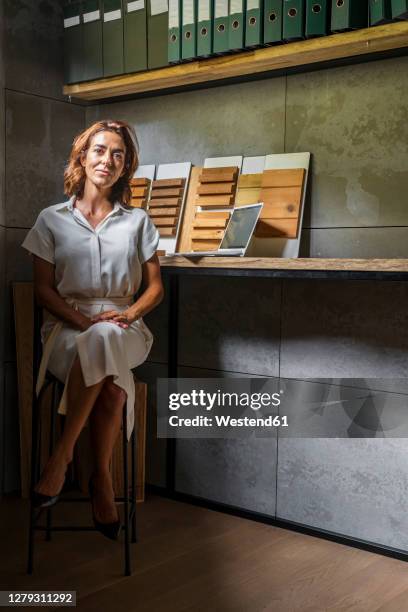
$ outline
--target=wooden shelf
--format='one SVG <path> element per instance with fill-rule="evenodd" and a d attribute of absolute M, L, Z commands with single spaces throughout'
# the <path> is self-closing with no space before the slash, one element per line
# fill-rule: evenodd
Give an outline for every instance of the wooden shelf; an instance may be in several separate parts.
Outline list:
<path fill-rule="evenodd" d="M 330 278 L 372 280 L 408 280 L 408 259 L 344 259 L 302 258 L 293 259 L 285 258 L 237 257 L 197 257 L 189 258 L 178 256 L 164 256 L 159 258 L 163 273 L 184 274 L 198 274 L 236 276 L 249 276 L 287 278 Z"/>
<path fill-rule="evenodd" d="M 191 62 L 149 71 L 65 86 L 62 92 L 66 95 L 85 100 L 95 101 L 110 98 L 185 87 L 275 71 L 280 71 L 303 66 L 335 61 L 343 59 L 382 53 L 408 48 L 408 21 L 404 21 L 348 32 L 286 44 Z"/>

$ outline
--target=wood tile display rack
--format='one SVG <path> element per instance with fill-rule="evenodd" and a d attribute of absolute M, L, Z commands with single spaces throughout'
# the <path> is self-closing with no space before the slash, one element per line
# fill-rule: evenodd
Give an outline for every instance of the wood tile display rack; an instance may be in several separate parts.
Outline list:
<path fill-rule="evenodd" d="M 76 84 L 66 85 L 63 90 L 64 95 L 91 101 L 127 96 L 162 90 L 176 90 L 184 87 L 199 86 L 211 82 L 237 79 L 279 71 L 286 71 L 315 64 L 332 64 L 340 60 L 360 61 L 362 57 L 371 55 L 380 56 L 388 55 L 392 52 L 402 54 L 408 50 L 408 21 L 399 22 L 285 44 L 191 62 L 143 72 L 124 75 Z"/>

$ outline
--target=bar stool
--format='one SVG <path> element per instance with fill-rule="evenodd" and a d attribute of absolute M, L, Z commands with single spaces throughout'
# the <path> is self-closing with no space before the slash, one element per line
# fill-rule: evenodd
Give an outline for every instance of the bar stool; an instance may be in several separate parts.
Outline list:
<path fill-rule="evenodd" d="M 64 385 L 47 370 L 46 378 L 38 398 L 35 391 L 37 376 L 41 359 L 41 341 L 40 332 L 42 320 L 42 309 L 38 306 L 34 296 L 33 373 L 32 428 L 31 468 L 31 492 L 40 477 L 41 469 L 41 401 L 47 388 L 51 385 L 52 394 L 50 424 L 49 455 L 54 450 L 56 414 Z M 130 543 L 137 543 L 136 523 L 136 422 L 130 439 L 131 449 L 131 493 L 129 498 L 129 476 L 126 405 L 125 403 L 122 418 L 123 477 L 123 496 L 115 497 L 115 502 L 123 502 L 124 544 L 124 576 L 131 576 Z M 51 540 L 52 532 L 61 531 L 96 531 L 95 527 L 74 525 L 54 526 L 53 521 L 53 507 L 36 510 L 33 506 L 30 496 L 30 503 L 28 541 L 28 553 L 27 574 L 33 574 L 34 558 L 35 531 L 45 531 L 47 541 Z M 91 501 L 89 497 L 73 497 L 65 498 L 61 496 L 58 503 L 82 503 Z M 46 525 L 39 525 L 38 521 L 44 510 L 46 514 Z"/>

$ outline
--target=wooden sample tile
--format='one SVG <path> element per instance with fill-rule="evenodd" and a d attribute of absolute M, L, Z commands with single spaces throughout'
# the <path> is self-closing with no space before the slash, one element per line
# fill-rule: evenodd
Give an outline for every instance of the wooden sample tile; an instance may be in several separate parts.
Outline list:
<path fill-rule="evenodd" d="M 172 188 L 176 188 L 176 187 L 180 188 L 185 186 L 185 179 L 183 178 L 177 178 L 175 179 L 162 179 L 154 180 L 152 183 L 152 188 L 155 189 Z"/>
<path fill-rule="evenodd" d="M 198 240 L 193 240 L 195 241 L 191 241 L 191 248 L 188 250 L 195 251 L 206 251 L 217 250 L 219 247 L 220 241 L 218 240 L 204 241 Z"/>
<path fill-rule="evenodd" d="M 148 210 L 149 214 L 152 213 L 152 221 L 158 218 L 167 218 L 171 215 L 167 212 L 161 215 L 163 208 L 173 209 L 177 208 L 175 217 L 176 223 L 174 228 L 160 227 L 160 232 L 159 249 L 164 249 L 167 254 L 176 252 L 176 244 L 179 238 L 191 173 L 192 167 L 191 162 L 161 163 L 157 169 L 156 178 L 152 186 L 152 194 L 149 203 Z M 167 231 L 173 229 L 176 231 L 171 232 Z"/>
<path fill-rule="evenodd" d="M 176 234 L 176 227 L 171 227 L 173 228 L 158 228 L 160 236 L 167 236 L 165 237 L 175 236 Z"/>
<path fill-rule="evenodd" d="M 222 240 L 224 234 L 224 230 L 212 229 L 201 229 L 197 230 L 193 229 L 191 236 L 192 240 Z"/>
<path fill-rule="evenodd" d="M 162 178 L 153 181 L 148 204 L 148 213 L 159 232 L 160 237 L 173 237 L 177 235 L 177 228 L 186 182 L 186 178 Z"/>
<path fill-rule="evenodd" d="M 287 187 L 265 188 L 261 189 L 262 200 L 265 205 L 275 206 L 283 206 L 289 204 L 295 205 L 299 205 L 301 199 L 302 193 L 302 189 L 301 185 L 296 187 Z"/>
<path fill-rule="evenodd" d="M 197 190 L 197 195 L 221 195 L 221 194 L 225 195 L 233 194 L 235 190 L 235 185 L 231 182 L 225 182 L 220 183 L 212 183 L 200 184 Z"/>
<path fill-rule="evenodd" d="M 150 184 L 150 180 L 147 178 L 132 178 L 130 182 L 131 186 L 138 187 L 144 186 L 148 186 Z"/>
<path fill-rule="evenodd" d="M 236 178 L 238 174 L 237 168 L 234 171 L 222 169 L 215 169 L 218 170 L 223 170 L 216 173 L 213 172 L 209 173 L 204 170 L 201 174 L 199 179 L 201 184 L 211 183 L 215 181 L 219 183 L 228 182 L 233 182 Z"/>
<path fill-rule="evenodd" d="M 150 190 L 151 181 L 147 178 L 134 178 L 130 180 L 131 196 L 130 206 L 144 209 L 146 208 Z"/>
<path fill-rule="evenodd" d="M 195 209 L 196 216 L 193 221 L 191 229 L 191 249 L 198 250 L 216 250 L 222 241 L 229 216 L 229 211 L 210 210 L 222 208 L 233 208 L 239 170 L 238 166 L 220 167 L 207 167 L 202 170 L 198 178 L 198 185 L 196 190 Z M 208 212 L 205 217 L 201 216 L 204 212 Z M 222 217 L 218 216 L 221 211 Z"/>
<path fill-rule="evenodd" d="M 225 229 L 227 223 L 227 219 L 213 218 L 208 218 L 200 219 L 196 217 L 193 225 L 194 229 L 203 228 L 210 228 Z"/>
<path fill-rule="evenodd" d="M 197 211 L 195 217 L 195 219 L 212 219 L 216 218 L 219 219 L 228 220 L 230 216 L 230 212 L 228 211 Z"/>
<path fill-rule="evenodd" d="M 165 217 L 163 218 L 153 218 L 152 220 L 154 224 L 157 228 L 166 227 L 175 227 L 177 223 L 177 217 Z"/>
<path fill-rule="evenodd" d="M 256 236 L 261 237 L 281 237 L 292 238 L 296 237 L 298 229 L 298 217 L 291 219 L 263 219 L 259 220 L 256 229 Z"/>
<path fill-rule="evenodd" d="M 257 203 L 261 201 L 260 195 L 261 189 L 247 189 L 238 191 L 236 197 L 235 202 L 235 206 L 238 207 L 244 206 Z"/>
<path fill-rule="evenodd" d="M 262 178 L 262 174 L 249 174 L 245 175 L 240 175 L 238 178 L 237 191 L 235 201 L 235 205 L 236 207 L 257 203 L 261 201 L 260 197 Z"/>
<path fill-rule="evenodd" d="M 265 214 L 260 218 L 271 219 L 295 218 L 299 217 L 300 201 L 296 201 L 287 203 L 279 203 L 269 202 L 265 199 L 263 208 L 262 212 Z"/>
<path fill-rule="evenodd" d="M 262 175 L 262 187 L 291 187 L 302 186 L 304 180 L 305 172 L 305 168 L 300 168 L 296 169 L 281 169 L 265 170 Z"/>
<path fill-rule="evenodd" d="M 227 210 L 212 210 L 210 209 L 232 208 L 238 175 L 238 167 L 232 167 L 203 168 L 193 168 L 182 225 L 181 238 L 178 242 L 176 251 L 185 252 L 196 250 L 216 250 L 220 246 L 230 214 Z"/>
<path fill-rule="evenodd" d="M 201 173 L 202 176 L 216 176 L 220 174 L 230 173 L 234 175 L 238 175 L 239 169 L 237 166 L 219 166 L 215 167 L 210 166 L 212 167 L 203 167 Z"/>
<path fill-rule="evenodd" d="M 200 198 L 205 197 L 209 204 L 216 203 L 222 203 L 224 206 L 224 201 L 221 197 L 219 201 L 212 199 L 221 196 L 233 196 L 235 193 L 238 174 L 238 167 L 232 168 L 207 168 L 203 169 L 199 177 L 199 184 L 197 190 L 197 194 Z M 203 200 L 197 199 L 197 204 L 202 205 Z M 207 200 L 207 197 L 211 199 Z"/>
<path fill-rule="evenodd" d="M 131 185 L 131 189 L 132 199 L 133 197 L 138 198 L 145 198 L 148 192 L 148 188 L 146 187 L 132 187 Z"/>
<path fill-rule="evenodd" d="M 176 216 L 180 213 L 180 208 L 178 207 L 156 207 L 158 208 L 154 207 L 153 208 L 149 208 L 149 214 L 152 219 L 154 219 L 157 217 L 169 217 Z"/>
<path fill-rule="evenodd" d="M 238 182 L 237 189 L 247 189 L 258 188 L 262 186 L 262 180 L 263 174 L 259 173 L 255 174 L 251 174 L 241 175 L 238 178 Z"/>
<path fill-rule="evenodd" d="M 136 208 L 140 208 L 144 209 L 146 206 L 146 200 L 143 198 L 132 198 L 130 204 L 130 206 Z"/>
<path fill-rule="evenodd" d="M 238 176 L 238 167 L 232 167 L 224 168 L 204 168 L 200 174 L 199 179 L 199 184 L 197 188 L 197 197 L 196 204 L 199 206 L 215 206 L 222 207 L 232 205 L 236 189 L 236 185 Z"/>
<path fill-rule="evenodd" d="M 191 170 L 190 179 L 182 214 L 180 221 L 180 228 L 177 240 L 175 251 L 180 252 L 188 252 L 192 250 L 191 239 L 190 235 L 196 210 L 196 192 L 199 182 L 199 178 L 202 168 L 200 167 L 193 167 Z"/>
<path fill-rule="evenodd" d="M 255 237 L 283 237 L 291 239 L 297 238 L 299 229 L 300 212 L 303 193 L 304 183 L 306 173 L 304 168 L 296 168 L 292 169 L 281 169 L 265 170 L 262 176 L 262 187 L 260 193 L 260 201 L 264 203 L 262 211 L 254 233 Z"/>
<path fill-rule="evenodd" d="M 162 189 L 152 188 L 151 194 L 150 198 L 153 199 L 162 198 L 160 199 L 167 198 L 175 198 L 173 197 L 179 198 L 181 197 L 183 193 L 183 189 L 181 188 L 172 188 Z"/>
<path fill-rule="evenodd" d="M 231 193 L 231 195 L 216 195 L 198 196 L 196 199 L 196 204 L 199 206 L 225 208 L 223 207 L 228 207 L 233 205 L 234 197 Z"/>
<path fill-rule="evenodd" d="M 183 199 L 179 198 L 174 198 L 170 199 L 166 198 L 158 198 L 153 201 L 149 201 L 148 206 L 149 210 L 153 208 L 167 207 L 171 207 L 180 206 Z"/>

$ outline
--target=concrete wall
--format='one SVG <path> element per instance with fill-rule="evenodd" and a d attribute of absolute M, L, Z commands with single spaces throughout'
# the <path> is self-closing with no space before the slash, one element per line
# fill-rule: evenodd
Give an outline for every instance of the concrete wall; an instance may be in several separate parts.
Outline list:
<path fill-rule="evenodd" d="M 320 257 L 408 257 L 407 156 L 408 126 L 404 118 L 408 86 L 408 57 L 259 81 L 87 108 L 87 122 L 104 117 L 124 118 L 135 125 L 139 137 L 142 164 L 190 160 L 199 165 L 205 157 L 232 154 L 257 155 L 282 152 L 311 151 L 314 158 L 302 240 L 302 255 Z M 308 281 L 281 281 L 192 277 L 180 281 L 179 342 L 179 375 L 195 377 L 263 376 L 348 378 L 375 379 L 377 388 L 393 389 L 392 378 L 405 378 L 408 372 L 407 329 L 408 290 L 404 283 Z M 177 443 L 176 490 L 349 536 L 408 550 L 406 503 L 408 488 L 408 473 L 404 461 L 406 441 L 395 439 L 268 439 L 258 440 L 182 440 Z M 165 485 L 165 442 L 155 438 L 155 379 L 167 375 L 167 301 L 145 319 L 157 338 L 148 362 L 138 370 L 140 378 L 149 382 L 149 431 L 147 481 Z M 338 424 L 328 420 L 324 425 L 333 435 Z"/>
<path fill-rule="evenodd" d="M 408 253 L 408 212 L 405 195 L 408 187 L 407 158 L 408 125 L 405 118 L 408 89 L 408 57 L 403 57 L 243 84 L 239 84 L 92 107 L 87 110 L 87 121 L 107 116 L 127 119 L 136 126 L 140 142 L 142 163 L 152 163 L 189 160 L 198 165 L 208 156 L 240 154 L 247 155 L 303 151 L 310 151 L 313 155 L 312 175 L 302 237 L 302 252 L 305 256 L 328 257 L 406 257 Z"/>
<path fill-rule="evenodd" d="M 20 246 L 28 230 L 33 224 L 39 211 L 46 206 L 63 200 L 63 168 L 74 136 L 85 126 L 85 107 L 68 103 L 62 95 L 63 76 L 62 67 L 62 3 L 58 0 L 7 0 L 2 4 L 4 12 L 3 26 L 4 46 L 4 79 L 0 93 L 1 132 L 6 134 L 0 138 L 0 168 L 4 169 L 2 150 L 6 151 L 5 175 L 0 177 L 5 196 L 0 198 L 0 248 L 7 248 L 7 261 L 5 269 L 5 299 L 1 305 L 5 315 L 0 318 L 7 322 L 2 337 L 0 372 L 4 372 L 4 382 L 1 387 L 4 400 L 0 445 L 4 447 L 5 465 L 2 491 L 7 492 L 19 489 L 19 444 L 15 341 L 11 287 L 13 281 L 32 280 L 32 265 L 29 257 Z M 3 99 L 5 106 L 5 113 L 1 104 Z"/>

